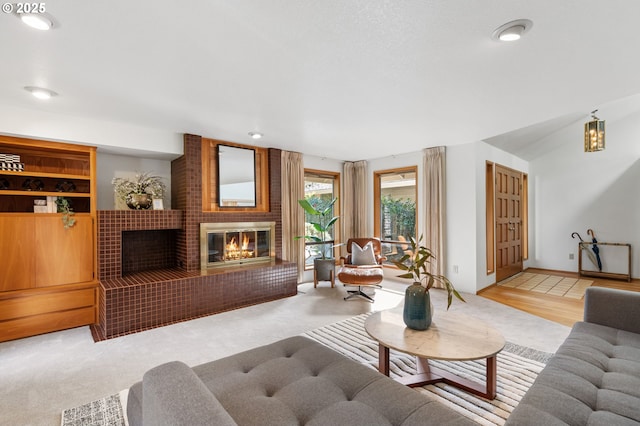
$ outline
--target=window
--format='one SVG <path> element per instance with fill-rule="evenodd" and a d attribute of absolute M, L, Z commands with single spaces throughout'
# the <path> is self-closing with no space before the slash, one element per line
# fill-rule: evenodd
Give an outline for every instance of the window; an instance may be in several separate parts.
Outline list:
<path fill-rule="evenodd" d="M 411 237 L 416 238 L 416 225 L 417 211 L 416 207 L 417 197 L 417 186 L 416 182 L 417 166 L 406 168 L 374 172 L 374 214 L 375 218 L 374 231 L 375 235 L 379 235 L 383 244 L 383 256 L 387 257 L 386 263 L 391 264 L 394 260 L 398 260 L 406 253 L 409 246 L 407 242 Z"/>
<path fill-rule="evenodd" d="M 329 218 L 339 215 L 340 210 L 339 205 L 339 188 L 340 186 L 339 173 L 315 170 L 305 169 L 305 181 L 304 183 L 305 197 L 316 210 L 321 211 L 325 209 L 331 202 L 334 198 L 338 198 L 333 207 L 333 212 Z M 310 269 L 313 267 L 314 259 L 322 255 L 322 250 L 325 250 L 325 256 L 335 257 L 335 248 L 331 247 L 339 242 L 339 227 L 338 222 L 328 230 L 328 235 L 324 238 L 331 243 L 324 245 L 310 240 L 306 240 L 305 247 L 305 269 Z M 321 233 L 310 223 L 318 219 L 311 216 L 305 213 L 305 235 L 312 235 L 322 238 Z"/>

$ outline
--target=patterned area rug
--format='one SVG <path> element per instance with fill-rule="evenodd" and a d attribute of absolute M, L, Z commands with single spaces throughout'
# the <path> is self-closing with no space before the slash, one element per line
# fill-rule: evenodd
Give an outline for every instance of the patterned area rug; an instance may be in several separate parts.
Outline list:
<path fill-rule="evenodd" d="M 506 419 L 529 388 L 551 355 L 525 347 L 507 343 L 506 348 L 497 355 L 497 397 L 492 401 L 469 394 L 452 386 L 440 383 L 416 389 L 427 397 L 435 399 L 482 425 L 503 425 Z M 378 345 L 364 331 L 364 322 L 369 314 L 363 314 L 358 316 L 307 332 L 305 335 L 351 358 L 376 370 L 378 362 Z M 62 415 L 62 426 L 127 426 L 126 414 L 126 391 L 70 409 L 65 410 Z M 443 361 L 430 361 L 433 365 L 468 379 L 484 382 L 486 369 L 484 361 L 447 362 Z M 391 378 L 415 374 L 415 360 L 412 356 L 391 350 L 390 357 Z"/>
<path fill-rule="evenodd" d="M 552 354 L 508 343 L 497 357 L 497 397 L 493 401 L 475 396 L 452 386 L 440 383 L 417 389 L 427 397 L 435 399 L 482 425 L 503 425 L 506 419 L 529 388 Z M 364 322 L 369 314 L 363 314 L 355 317 L 308 332 L 305 335 L 357 361 L 376 369 L 378 364 L 378 344 L 367 335 L 364 329 Z M 430 361 L 432 365 L 462 377 L 484 383 L 486 370 L 485 360 L 460 362 Z M 416 370 L 415 357 L 391 350 L 390 355 L 390 363 L 391 377 L 399 377 L 414 374 Z"/>
<path fill-rule="evenodd" d="M 63 410 L 62 417 L 61 426 L 128 426 L 128 422 L 126 418 L 126 404 L 128 389 L 118 393 L 74 408 Z"/>
<path fill-rule="evenodd" d="M 587 288 L 593 284 L 592 280 L 565 277 L 552 275 L 523 272 L 498 283 L 499 286 L 514 288 L 576 299 L 582 299 Z"/>

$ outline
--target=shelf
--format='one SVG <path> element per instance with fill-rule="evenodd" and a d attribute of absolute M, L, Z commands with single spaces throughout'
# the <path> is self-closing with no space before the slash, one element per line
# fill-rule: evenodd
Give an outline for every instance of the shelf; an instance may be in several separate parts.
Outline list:
<path fill-rule="evenodd" d="M 0 212 L 0 217 L 6 218 L 7 217 L 30 217 L 34 215 L 38 217 L 57 216 L 62 216 L 62 213 L 45 213 L 23 212 Z M 92 215 L 88 212 L 74 212 L 74 217 L 89 217 Z"/>
<path fill-rule="evenodd" d="M 10 171 L 0 170 L 0 175 L 14 176 L 31 177 L 40 177 L 58 179 L 66 179 L 85 180 L 89 180 L 92 178 L 89 176 L 75 174 L 57 173 L 50 173 L 31 171 Z"/>
<path fill-rule="evenodd" d="M 11 213 L 23 213 L 34 214 L 34 200 L 44 200 L 48 197 L 64 198 L 68 200 L 74 212 L 78 213 L 91 211 L 92 207 L 93 194 L 88 192 L 70 192 L 36 191 L 10 190 L 0 190 L 0 214 Z"/>
<path fill-rule="evenodd" d="M 36 194 L 40 196 L 80 196 L 75 194 L 85 194 L 90 195 L 92 185 L 91 180 L 85 177 L 69 179 L 70 174 L 64 174 L 46 175 L 42 173 L 37 173 L 31 174 L 14 172 L 0 174 L 0 194 L 19 196 L 32 196 Z"/>
<path fill-rule="evenodd" d="M 0 190 L 0 196 L 4 195 L 13 196 L 21 196 L 44 197 L 48 196 L 63 197 L 89 197 L 92 195 L 90 193 L 76 192 L 62 192 L 40 191 L 33 191 L 11 190 Z"/>

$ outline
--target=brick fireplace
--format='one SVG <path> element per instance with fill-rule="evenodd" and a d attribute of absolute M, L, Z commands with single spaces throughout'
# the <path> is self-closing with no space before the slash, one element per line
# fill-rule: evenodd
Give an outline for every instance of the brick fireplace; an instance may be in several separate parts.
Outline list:
<path fill-rule="evenodd" d="M 116 210 L 98 211 L 98 265 L 100 286 L 99 322 L 92 327 L 93 338 L 97 341 L 268 301 L 297 294 L 297 269 L 295 264 L 282 261 L 282 238 L 280 202 L 280 150 L 269 149 L 270 208 L 268 212 L 202 212 L 202 181 L 201 136 L 184 135 L 184 155 L 172 162 L 172 190 L 173 210 L 148 211 Z M 272 248 L 274 261 L 245 265 L 236 265 L 232 268 L 201 269 L 200 244 L 200 223 L 235 223 L 240 222 L 273 223 Z"/>

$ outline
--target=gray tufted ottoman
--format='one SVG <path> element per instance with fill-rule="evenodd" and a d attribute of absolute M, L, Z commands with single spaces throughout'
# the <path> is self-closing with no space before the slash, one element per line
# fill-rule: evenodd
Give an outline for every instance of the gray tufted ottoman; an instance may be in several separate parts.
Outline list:
<path fill-rule="evenodd" d="M 157 426 L 170 425 L 279 425 L 405 425 L 471 425 L 476 424 L 461 415 L 415 391 L 310 339 L 297 336 L 191 368 L 180 362 L 163 364 L 145 373 L 143 380 L 130 388 L 127 414 L 130 426 L 149 425 Z"/>

